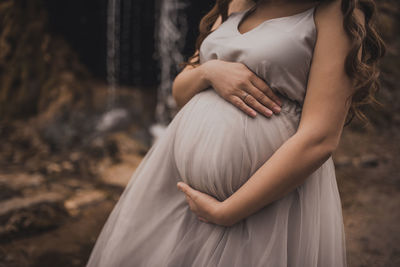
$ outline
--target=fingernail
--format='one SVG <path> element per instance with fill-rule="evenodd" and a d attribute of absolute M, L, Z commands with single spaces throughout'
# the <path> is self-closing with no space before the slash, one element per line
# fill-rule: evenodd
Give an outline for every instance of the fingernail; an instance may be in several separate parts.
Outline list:
<path fill-rule="evenodd" d="M 282 102 L 280 100 L 276 100 L 277 104 L 280 106 L 282 106 Z"/>
<path fill-rule="evenodd" d="M 256 112 L 252 111 L 251 114 L 254 118 L 257 114 Z"/>
<path fill-rule="evenodd" d="M 274 113 L 270 110 L 269 109 L 265 110 L 265 112 L 266 116 L 270 116 Z"/>
<path fill-rule="evenodd" d="M 279 106 L 273 106 L 273 110 L 278 113 L 282 110 L 281 109 Z"/>

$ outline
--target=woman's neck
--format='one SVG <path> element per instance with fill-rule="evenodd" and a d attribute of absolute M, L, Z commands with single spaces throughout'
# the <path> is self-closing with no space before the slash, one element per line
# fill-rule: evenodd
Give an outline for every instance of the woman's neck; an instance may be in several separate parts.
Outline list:
<path fill-rule="evenodd" d="M 315 3 L 317 1 L 309 0 L 260 0 L 256 2 L 256 5 L 259 7 L 284 7 L 301 7 L 306 6 L 309 4 Z"/>
<path fill-rule="evenodd" d="M 300 5 L 308 3 L 312 3 L 316 1 L 308 0 L 260 0 L 255 2 L 260 5 L 266 5 L 271 6 L 271 5 L 275 6 L 286 5 Z"/>

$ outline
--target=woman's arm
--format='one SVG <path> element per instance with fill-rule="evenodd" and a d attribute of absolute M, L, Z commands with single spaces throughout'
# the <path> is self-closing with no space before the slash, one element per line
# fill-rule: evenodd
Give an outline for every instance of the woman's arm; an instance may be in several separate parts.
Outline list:
<path fill-rule="evenodd" d="M 203 64 L 195 66 L 186 66 L 176 77 L 173 83 L 172 90 L 172 94 L 178 106 L 182 108 L 194 95 L 211 86 L 219 95 L 252 117 L 256 116 L 256 110 L 269 118 L 274 113 L 280 113 L 281 101 L 272 91 L 265 82 L 244 65 L 236 62 L 230 62 L 219 60 L 209 60 Z M 250 2 L 242 0 L 233 0 L 229 7 L 229 13 L 239 11 L 250 6 Z M 221 24 L 221 17 L 218 17 L 212 28 L 215 29 Z M 249 94 L 244 101 L 247 92 Z"/>
<path fill-rule="evenodd" d="M 205 89 L 211 85 L 209 79 L 205 75 L 204 68 L 199 65 L 193 66 L 188 65 L 178 74 L 174 80 L 172 88 L 172 93 L 175 100 L 178 106 L 181 107 L 186 103 L 196 94 Z M 236 12 L 247 8 L 248 2 L 247 0 L 232 0 L 230 4 L 229 3 L 228 15 L 232 13 L 232 12 Z M 218 28 L 222 21 L 221 15 L 219 16 L 213 25 L 211 30 L 214 30 Z M 196 50 L 194 54 L 196 54 L 200 51 Z"/>
<path fill-rule="evenodd" d="M 194 95 L 205 89 L 209 87 L 209 83 L 204 76 L 204 66 L 199 65 L 195 67 L 188 65 L 177 75 L 173 82 L 172 89 L 172 95 L 179 108 L 183 107 Z"/>
<path fill-rule="evenodd" d="M 178 187 L 188 195 L 191 208 L 201 220 L 208 221 L 227 226 L 232 225 L 254 213 L 270 203 L 283 197 L 297 187 L 329 158 L 338 144 L 349 107 L 349 103 L 345 101 L 353 92 L 352 82 L 345 72 L 344 64 L 346 56 L 350 50 L 350 41 L 345 32 L 342 25 L 343 17 L 340 7 L 340 0 L 324 5 L 320 5 L 316 12 L 316 20 L 318 35 L 310 71 L 308 85 L 299 127 L 296 133 L 289 139 L 256 171 L 243 186 L 223 202 L 219 202 L 211 197 L 196 190 L 181 182 Z"/>

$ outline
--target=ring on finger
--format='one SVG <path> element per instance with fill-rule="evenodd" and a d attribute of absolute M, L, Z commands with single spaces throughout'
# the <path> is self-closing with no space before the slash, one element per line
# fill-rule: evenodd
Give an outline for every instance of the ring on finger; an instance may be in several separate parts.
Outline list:
<path fill-rule="evenodd" d="M 243 98 L 244 103 L 246 99 L 246 97 L 249 95 L 246 91 L 245 93 L 245 94 Z"/>

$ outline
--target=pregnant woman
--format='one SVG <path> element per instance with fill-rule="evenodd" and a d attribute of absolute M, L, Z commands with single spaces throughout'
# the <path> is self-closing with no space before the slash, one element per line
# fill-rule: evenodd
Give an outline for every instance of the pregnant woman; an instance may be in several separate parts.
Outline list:
<path fill-rule="evenodd" d="M 166 133 L 154 143 L 136 170 L 100 233 L 87 265 L 110 267 L 124 266 L 145 267 L 266 267 L 292 266 L 311 267 L 346 267 L 346 256 L 341 204 L 331 155 L 336 148 L 344 125 L 354 116 L 363 117 L 359 106 L 374 102 L 374 92 L 379 89 L 377 62 L 385 52 L 383 43 L 373 26 L 375 7 L 371 0 L 327 0 L 323 1 L 291 0 L 275 0 L 243 1 L 217 0 L 215 6 L 201 21 L 196 53 L 189 59 L 187 66 L 174 80 L 173 95 L 181 108 L 167 128 Z"/>

